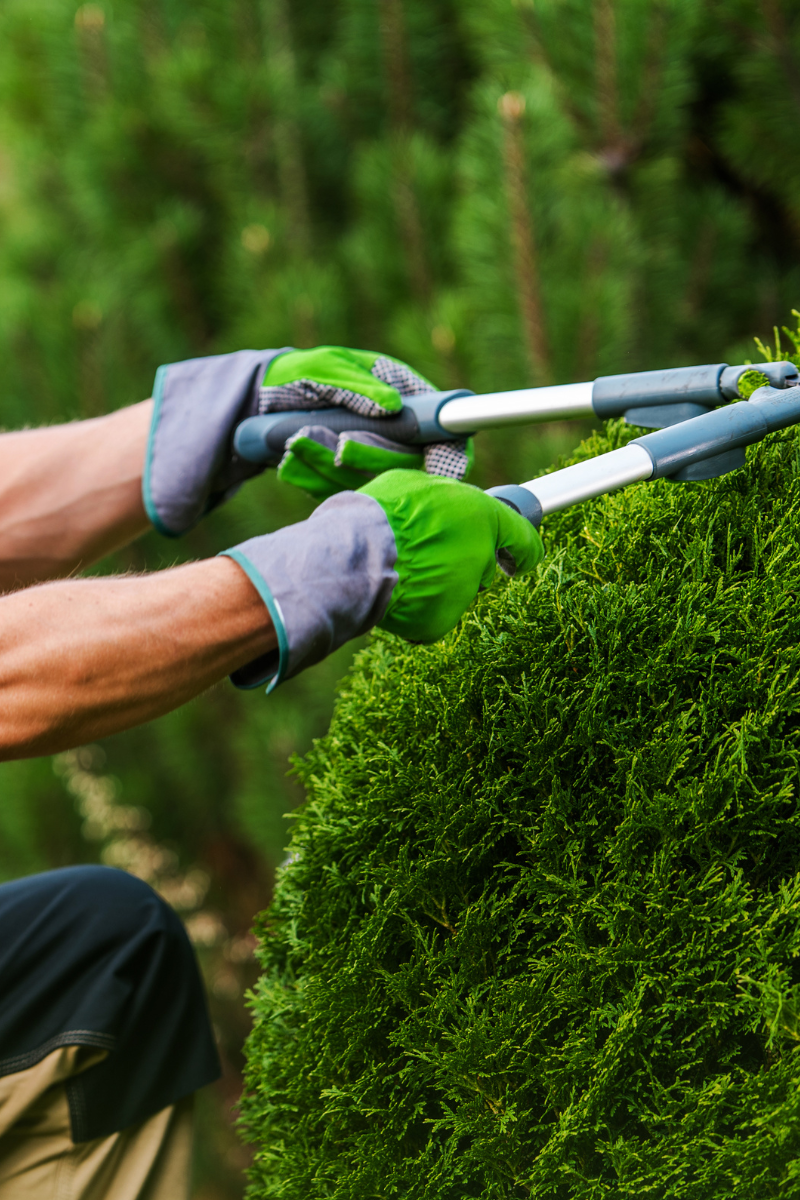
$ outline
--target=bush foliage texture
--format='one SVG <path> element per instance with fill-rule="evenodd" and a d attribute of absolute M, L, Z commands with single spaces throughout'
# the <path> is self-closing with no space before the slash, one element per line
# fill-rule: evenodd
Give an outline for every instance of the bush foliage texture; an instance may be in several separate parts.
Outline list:
<path fill-rule="evenodd" d="M 705 485 L 643 484 L 548 519 L 548 555 L 535 580 L 494 585 L 448 639 L 426 648 L 377 635 L 342 687 L 332 725 L 299 767 L 308 793 L 274 905 L 263 919 L 263 978 L 257 994 L 245 1119 L 258 1146 L 252 1196 L 462 1200 L 466 1197 L 663 1198 L 800 1196 L 800 831 L 797 784 L 800 749 L 800 479 L 800 439 L 789 430 L 748 451 L 747 468 Z M 615 448 L 633 435 L 619 422 L 582 445 L 578 458 Z"/>

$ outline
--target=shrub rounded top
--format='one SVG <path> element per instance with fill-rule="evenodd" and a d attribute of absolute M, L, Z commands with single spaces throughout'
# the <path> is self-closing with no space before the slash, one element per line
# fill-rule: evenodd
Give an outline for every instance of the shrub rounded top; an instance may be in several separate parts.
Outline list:
<path fill-rule="evenodd" d="M 545 526 L 546 559 L 535 580 L 496 584 L 442 643 L 412 647 L 377 635 L 343 686 L 330 729 L 298 767 L 308 792 L 273 908 L 263 919 L 263 979 L 258 991 L 245 1116 L 259 1147 L 251 1194 L 262 1197 L 558 1198 L 788 1196 L 800 1144 L 799 972 L 800 894 L 797 776 L 800 753 L 800 495 L 797 434 L 790 430 L 749 451 L 746 468 L 708 484 L 642 484 L 552 517 Z M 612 449 L 633 435 L 619 422 L 581 447 L 579 458 Z"/>

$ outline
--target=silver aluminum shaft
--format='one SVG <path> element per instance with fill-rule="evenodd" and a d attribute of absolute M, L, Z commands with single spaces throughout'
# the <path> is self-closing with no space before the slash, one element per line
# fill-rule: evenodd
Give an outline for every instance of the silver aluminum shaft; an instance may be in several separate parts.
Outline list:
<path fill-rule="evenodd" d="M 640 445 L 630 444 L 622 448 L 565 468 L 520 485 L 534 495 L 541 505 L 543 516 L 632 483 L 648 479 L 652 476 L 654 468 L 653 461 L 646 449 Z"/>
<path fill-rule="evenodd" d="M 560 385 L 462 397 L 447 401 L 437 413 L 439 424 L 450 433 L 470 433 L 486 428 L 589 416 L 593 416 L 592 398 L 593 382 Z"/>

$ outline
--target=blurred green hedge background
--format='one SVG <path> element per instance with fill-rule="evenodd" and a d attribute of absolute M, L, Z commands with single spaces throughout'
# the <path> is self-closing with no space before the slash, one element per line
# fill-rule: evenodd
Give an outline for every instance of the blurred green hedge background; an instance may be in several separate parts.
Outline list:
<path fill-rule="evenodd" d="M 2 0 L 0 7 L 0 423 L 8 428 L 93 416 L 146 397 L 159 363 L 240 348 L 340 343 L 387 351 L 412 363 L 441 386 L 493 390 L 692 362 L 748 359 L 753 329 L 767 339 L 800 299 L 800 161 L 795 152 L 800 106 L 800 11 L 788 0 L 327 0 L 110 0 L 78 6 L 73 0 Z M 284 815 L 303 798 L 287 766 L 326 726 L 336 682 L 351 660 L 346 649 L 267 699 L 222 685 L 168 718 L 70 755 L 0 766 L 0 879 L 85 860 L 118 864 L 153 882 L 184 915 L 203 962 L 225 1063 L 225 1080 L 202 1101 L 195 1195 L 200 1200 L 239 1197 L 247 1156 L 230 1128 L 230 1111 L 240 1089 L 241 1042 L 249 1024 L 242 995 L 253 979 L 251 917 L 265 905 L 286 838 Z M 311 503 L 264 476 L 177 546 L 152 534 L 97 569 L 139 571 L 214 553 L 237 540 L 306 516 Z M 483 485 L 530 477 L 575 444 L 585 429 L 561 425 L 480 437 L 475 481 Z"/>

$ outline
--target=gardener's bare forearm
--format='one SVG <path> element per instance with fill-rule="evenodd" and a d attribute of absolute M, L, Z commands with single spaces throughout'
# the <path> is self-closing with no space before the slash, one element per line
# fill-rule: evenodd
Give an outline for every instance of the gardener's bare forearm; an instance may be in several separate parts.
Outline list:
<path fill-rule="evenodd" d="M 0 598 L 0 760 L 47 754 L 90 741 L 157 717 L 187 701 L 233 671 L 276 647 L 276 636 L 265 605 L 243 571 L 229 558 L 217 558 L 146 576 L 62 581 L 38 586 Z"/>
<path fill-rule="evenodd" d="M 0 434 L 0 591 L 7 591 L 41 581 L 65 576 L 135 538 L 149 527 L 140 489 L 153 401 L 146 401 L 106 416 L 66 425 Z"/>

